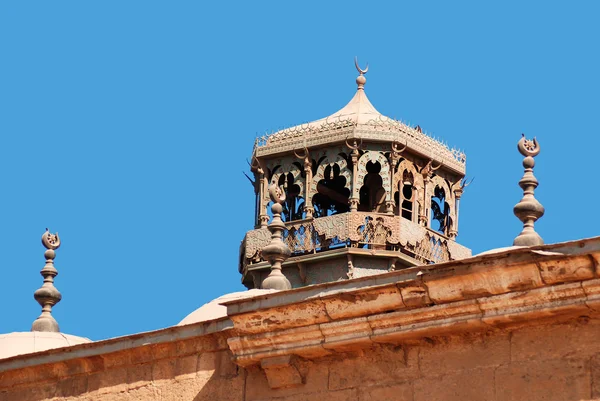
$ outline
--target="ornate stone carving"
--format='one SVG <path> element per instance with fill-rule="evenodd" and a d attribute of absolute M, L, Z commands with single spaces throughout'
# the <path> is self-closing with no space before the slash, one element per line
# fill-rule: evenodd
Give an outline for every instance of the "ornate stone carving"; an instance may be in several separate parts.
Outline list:
<path fill-rule="evenodd" d="M 324 217 L 316 219 L 312 223 L 315 229 L 318 234 L 324 236 L 324 238 L 328 240 L 336 237 L 342 239 L 347 239 L 348 230 L 348 214 L 337 215 Z"/>
<path fill-rule="evenodd" d="M 253 259 L 259 256 L 260 251 L 264 246 L 268 245 L 271 239 L 271 235 L 267 228 L 263 228 L 252 230 L 247 232 L 244 242 L 245 244 L 245 249 L 244 256 L 248 259 Z"/>
<path fill-rule="evenodd" d="M 359 159 L 356 179 L 357 185 L 353 190 L 353 197 L 358 199 L 360 188 L 367 173 L 366 167 L 368 162 L 378 162 L 381 167 L 379 174 L 382 179 L 382 185 L 386 193 L 386 200 L 390 201 L 392 196 L 391 193 L 390 170 L 389 162 L 383 153 L 372 151 L 366 151 Z"/>

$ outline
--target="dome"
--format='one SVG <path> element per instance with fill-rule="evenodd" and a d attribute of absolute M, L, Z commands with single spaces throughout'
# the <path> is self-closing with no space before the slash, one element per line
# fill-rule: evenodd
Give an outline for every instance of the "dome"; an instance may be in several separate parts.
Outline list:
<path fill-rule="evenodd" d="M 235 292 L 223 295 L 205 304 L 188 315 L 176 325 L 180 326 L 207 321 L 219 319 L 227 316 L 227 309 L 222 303 L 229 301 L 254 297 L 278 291 L 277 290 L 265 289 L 252 289 L 247 291 Z"/>
<path fill-rule="evenodd" d="M 5 334 L 0 334 L 0 359 L 8 358 L 19 355 L 28 354 L 45 351 L 51 349 L 66 347 L 84 343 L 90 343 L 91 339 L 55 332 L 43 332 L 34 331 L 30 332 L 16 332 Z"/>
<path fill-rule="evenodd" d="M 419 126 L 412 127 L 402 122 L 381 114 L 370 102 L 364 90 L 366 69 L 362 70 L 355 64 L 360 74 L 356 81 L 358 86 L 355 94 L 349 102 L 341 109 L 327 117 L 318 120 L 284 129 L 256 139 L 254 157 L 267 156 L 271 157 L 300 149 L 335 144 L 344 144 L 348 139 L 360 141 L 364 140 L 387 143 L 393 142 L 400 146 L 405 145 L 409 149 L 426 157 L 443 163 L 445 167 L 461 174 L 465 173 L 466 155 L 458 149 L 451 149 L 444 143 L 424 133 Z"/>

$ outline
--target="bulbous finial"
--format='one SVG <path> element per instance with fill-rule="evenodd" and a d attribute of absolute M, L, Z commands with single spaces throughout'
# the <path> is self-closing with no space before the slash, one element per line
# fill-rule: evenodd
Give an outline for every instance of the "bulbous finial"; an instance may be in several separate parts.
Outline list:
<path fill-rule="evenodd" d="M 543 216 L 545 211 L 543 206 L 538 202 L 534 195 L 534 190 L 538 186 L 538 182 L 533 173 L 533 169 L 535 165 L 534 157 L 538 155 L 540 151 L 540 146 L 536 139 L 530 140 L 526 139 L 524 133 L 518 143 L 518 150 L 524 156 L 523 165 L 525 171 L 523 176 L 519 182 L 519 185 L 523 190 L 524 195 L 520 202 L 515 205 L 514 210 L 514 214 L 520 219 L 523 224 L 523 229 L 519 235 L 514 240 L 513 245 L 518 246 L 532 246 L 545 244 L 543 240 L 534 228 L 534 223 Z"/>
<path fill-rule="evenodd" d="M 58 273 L 54 266 L 54 259 L 56 255 L 55 250 L 59 248 L 61 243 L 58 234 L 51 234 L 47 228 L 46 231 L 42 236 L 42 243 L 46 249 L 44 255 L 46 259 L 46 264 L 40 272 L 44 279 L 43 286 L 34 292 L 34 297 L 38 303 L 42 306 L 42 314 L 33 322 L 31 331 L 54 332 L 59 332 L 59 327 L 57 322 L 51 314 L 52 307 L 60 301 L 62 297 L 60 293 L 54 286 L 54 278 Z"/>
<path fill-rule="evenodd" d="M 358 86 L 358 90 L 363 90 L 366 82 L 366 77 L 364 76 L 368 71 L 369 67 L 368 62 L 365 69 L 361 69 L 358 64 L 358 60 L 356 56 L 355 59 L 355 66 L 360 75 L 356 78 L 356 82 Z"/>
<path fill-rule="evenodd" d="M 274 183 L 269 186 L 269 195 L 274 204 L 270 207 L 273 214 L 273 219 L 267 228 L 272 234 L 270 244 L 266 246 L 261 250 L 263 258 L 267 260 L 271 265 L 271 272 L 263 281 L 261 285 L 262 289 L 267 289 L 286 290 L 291 289 L 291 285 L 289 281 L 282 272 L 282 263 L 290 257 L 291 251 L 283 241 L 283 232 L 285 225 L 281 219 L 281 215 L 286 197 L 284 190 Z"/>

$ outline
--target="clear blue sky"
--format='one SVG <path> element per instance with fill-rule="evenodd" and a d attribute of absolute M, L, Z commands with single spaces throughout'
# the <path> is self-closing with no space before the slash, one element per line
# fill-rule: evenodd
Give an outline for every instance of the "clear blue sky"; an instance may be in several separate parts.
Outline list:
<path fill-rule="evenodd" d="M 421 2 L 414 4 L 363 2 L 254 2 L 146 1 L 1 2 L 0 7 L 0 248 L 3 302 L 0 332 L 27 331 L 41 310 L 31 295 L 42 284 L 43 250 L 40 239 L 45 227 L 60 233 L 63 245 L 57 253 L 57 287 L 64 295 L 54 312 L 63 332 L 100 339 L 170 326 L 207 301 L 227 292 L 243 290 L 237 270 L 238 248 L 246 230 L 252 228 L 254 200 L 252 189 L 243 174 L 256 134 L 327 116 L 342 107 L 355 92 L 353 57 L 370 64 L 366 87 L 368 97 L 381 113 L 418 125 L 467 153 L 467 175 L 477 177 L 462 198 L 459 241 L 478 252 L 511 244 L 521 227 L 511 210 L 522 195 L 517 183 L 523 172 L 516 144 L 522 132 L 538 138 L 542 147 L 535 171 L 541 185 L 535 193 L 547 211 L 536 227 L 548 244 L 599 235 L 597 172 L 599 92 L 599 7 L 597 2 L 471 2 Z"/>

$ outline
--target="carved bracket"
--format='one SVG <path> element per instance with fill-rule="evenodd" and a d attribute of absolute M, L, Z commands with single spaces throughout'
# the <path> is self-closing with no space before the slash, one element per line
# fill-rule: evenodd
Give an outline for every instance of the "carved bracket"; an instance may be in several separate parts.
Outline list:
<path fill-rule="evenodd" d="M 273 389 L 296 387 L 302 385 L 305 381 L 303 376 L 297 366 L 297 359 L 295 355 L 282 355 L 261 360 L 261 367 L 265 372 L 269 386 Z"/>

